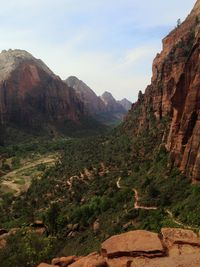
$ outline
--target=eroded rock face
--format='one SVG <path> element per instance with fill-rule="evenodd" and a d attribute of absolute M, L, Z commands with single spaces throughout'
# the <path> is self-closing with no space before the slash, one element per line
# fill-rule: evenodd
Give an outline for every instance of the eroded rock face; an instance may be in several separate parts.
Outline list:
<path fill-rule="evenodd" d="M 3 51 L 0 55 L 0 120 L 1 124 L 5 124 L 10 123 L 19 126 L 38 128 L 45 124 L 61 123 L 67 120 L 77 122 L 81 113 L 83 114 L 82 105 L 75 95 L 74 91 L 67 86 L 60 78 L 53 74 L 41 60 L 36 59 L 31 55 L 25 51 L 19 50 L 11 50 L 7 51 Z"/>
<path fill-rule="evenodd" d="M 171 152 L 172 162 L 177 166 L 189 177 L 195 181 L 200 181 L 200 89 L 200 24 L 200 1 L 198 0 L 194 8 L 191 13 L 183 23 L 169 34 L 163 41 L 163 49 L 161 53 L 157 55 L 153 63 L 153 73 L 151 85 L 148 86 L 144 95 L 140 94 L 137 103 L 134 104 L 131 111 L 127 117 L 127 122 L 132 119 L 132 114 L 138 111 L 139 114 L 134 122 L 131 130 L 133 135 L 139 135 L 145 129 L 151 128 L 151 122 L 149 119 L 149 114 L 153 115 L 159 123 L 164 118 L 168 118 L 168 128 L 163 138 L 167 149 Z"/>

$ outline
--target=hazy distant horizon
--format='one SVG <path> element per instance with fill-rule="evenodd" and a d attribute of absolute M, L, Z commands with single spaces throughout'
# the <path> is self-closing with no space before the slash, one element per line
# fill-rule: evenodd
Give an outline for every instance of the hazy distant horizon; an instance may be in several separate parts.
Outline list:
<path fill-rule="evenodd" d="M 63 79 L 73 76 L 77 77 L 84 82 L 95 91 L 97 95 L 101 95 L 105 91 L 110 91 L 117 100 L 126 98 L 133 102 L 137 99 L 138 91 L 143 91 L 150 82 L 152 62 L 154 57 L 161 49 L 162 44 L 161 41 L 176 25 L 178 19 L 184 20 L 191 10 L 196 1 L 194 0 L 177 0 L 165 2 L 158 0 L 142 0 L 144 1 L 128 0 L 109 1 L 101 0 L 87 0 L 83 1 L 79 0 L 60 0 L 56 1 L 50 0 L 12 0 L 1 4 L 0 14 L 1 18 L 0 41 L 0 49 L 22 49 L 27 51 L 37 58 L 40 58 L 52 71 Z"/>

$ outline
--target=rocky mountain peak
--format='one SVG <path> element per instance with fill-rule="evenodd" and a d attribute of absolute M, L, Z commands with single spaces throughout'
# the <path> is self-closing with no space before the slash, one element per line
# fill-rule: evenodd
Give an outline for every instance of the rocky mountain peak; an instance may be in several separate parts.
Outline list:
<path fill-rule="evenodd" d="M 128 110 L 127 111 L 131 109 L 132 103 L 127 99 L 125 98 L 119 101 L 116 101 L 126 109 L 124 110 Z"/>
<path fill-rule="evenodd" d="M 102 94 L 101 98 L 106 105 L 110 104 L 108 103 L 116 102 L 116 101 L 110 92 L 106 91 Z"/>
<path fill-rule="evenodd" d="M 21 63 L 28 62 L 29 64 L 32 63 L 36 64 L 37 66 L 48 74 L 50 75 L 54 75 L 52 71 L 39 59 L 34 58 L 30 53 L 24 50 L 16 49 L 13 50 L 11 49 L 7 50 L 3 50 L 0 54 L 0 81 L 6 80 L 10 75 Z"/>
<path fill-rule="evenodd" d="M 80 93 L 78 94 L 82 93 L 86 93 L 87 92 L 91 94 L 96 96 L 97 98 L 97 96 L 91 88 L 82 81 L 80 80 L 75 76 L 71 76 L 69 77 L 65 80 L 65 84 L 66 82 L 68 86 L 74 89 L 78 92 Z"/>
<path fill-rule="evenodd" d="M 72 76 L 68 77 L 65 81 L 68 85 L 68 86 L 72 88 L 77 87 L 78 83 L 79 85 L 80 80 L 75 76 Z"/>

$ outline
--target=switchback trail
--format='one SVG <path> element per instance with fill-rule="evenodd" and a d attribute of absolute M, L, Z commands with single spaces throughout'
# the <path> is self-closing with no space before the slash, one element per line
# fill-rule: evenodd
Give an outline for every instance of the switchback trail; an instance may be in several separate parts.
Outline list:
<path fill-rule="evenodd" d="M 139 196 L 138 192 L 134 187 L 132 190 L 134 193 L 135 202 L 134 205 L 134 209 L 138 209 L 149 210 L 157 210 L 157 207 L 150 207 L 142 206 L 138 204 L 139 200 Z M 116 183 L 117 188 L 120 189 L 123 187 L 120 185 L 121 177 L 119 177 Z"/>
<path fill-rule="evenodd" d="M 188 229 L 195 230 L 193 229 L 198 229 L 200 228 L 192 227 L 181 222 L 175 218 L 173 214 L 169 209 L 165 209 L 165 211 L 170 217 L 173 221 L 175 223 L 178 225 Z"/>
<path fill-rule="evenodd" d="M 134 188 L 132 189 L 134 193 L 135 202 L 134 205 L 135 210 L 136 209 L 151 210 L 156 210 L 159 208 L 155 207 L 150 207 L 142 206 L 138 204 L 139 199 L 139 195 L 137 190 Z"/>
<path fill-rule="evenodd" d="M 157 207 L 150 207 L 142 206 L 138 204 L 140 197 L 139 199 L 139 194 L 137 190 L 138 189 L 133 188 L 132 190 L 134 193 L 134 197 L 135 201 L 134 205 L 134 209 L 151 210 L 156 210 L 159 208 Z M 173 214 L 169 209 L 165 209 L 165 211 L 169 216 L 172 220 L 173 222 L 182 227 L 188 229 L 195 230 L 193 229 L 198 229 L 198 228 L 187 225 L 181 222 L 175 218 Z M 121 189 L 123 187 L 120 185 L 121 177 L 119 177 L 116 183 L 117 188 Z"/>

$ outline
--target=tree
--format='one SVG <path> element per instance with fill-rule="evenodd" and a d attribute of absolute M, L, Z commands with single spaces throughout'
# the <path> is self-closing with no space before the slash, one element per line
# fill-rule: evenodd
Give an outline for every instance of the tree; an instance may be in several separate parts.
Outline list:
<path fill-rule="evenodd" d="M 57 220 L 59 213 L 59 208 L 58 204 L 54 203 L 53 203 L 47 213 L 46 220 L 47 220 L 47 224 L 49 229 L 48 229 L 51 234 L 56 234 L 58 229 L 58 225 Z"/>
<path fill-rule="evenodd" d="M 177 28 L 180 27 L 181 23 L 181 19 L 179 18 L 177 21 Z"/>

